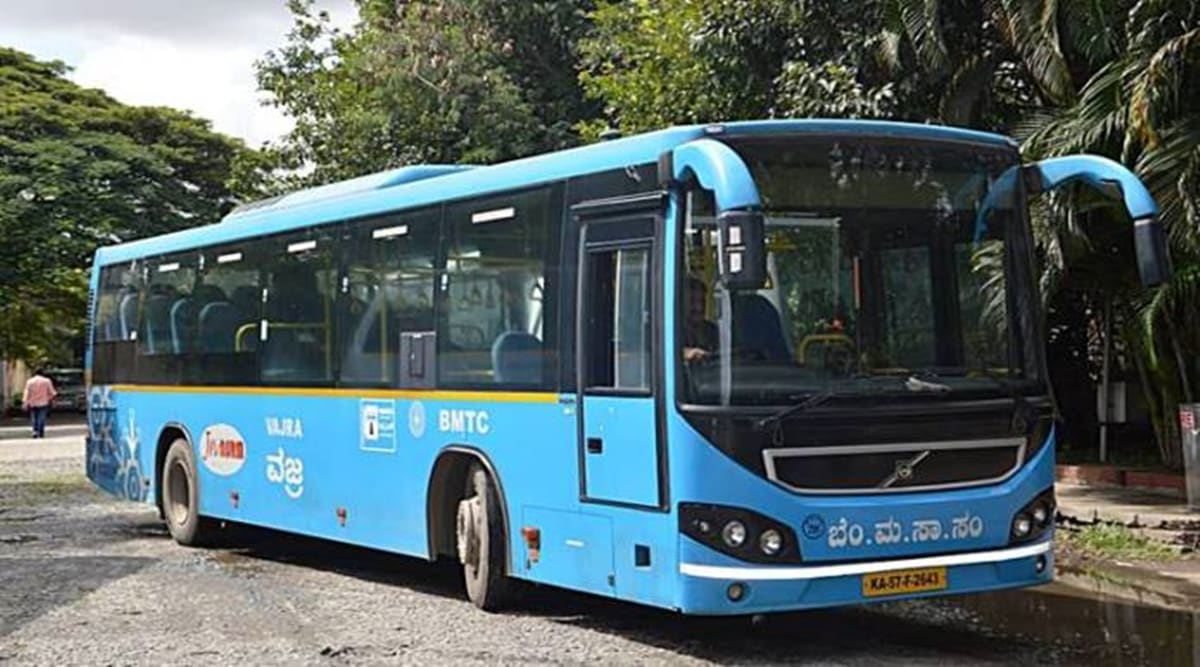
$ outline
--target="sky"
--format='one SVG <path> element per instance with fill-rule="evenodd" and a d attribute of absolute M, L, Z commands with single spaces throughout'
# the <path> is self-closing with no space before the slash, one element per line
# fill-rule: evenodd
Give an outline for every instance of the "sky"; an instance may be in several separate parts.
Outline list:
<path fill-rule="evenodd" d="M 243 139 L 253 147 L 280 137 L 292 126 L 288 118 L 275 108 L 261 105 L 262 94 L 257 91 L 253 63 L 269 50 L 282 46 L 293 21 L 284 0 L 0 0 L 0 44 L 26 51 L 43 60 L 61 60 L 74 69 L 68 77 L 82 86 L 100 88 L 121 102 L 134 105 L 161 105 L 188 110 L 213 122 L 214 130 Z M 318 0 L 317 7 L 328 10 L 336 26 L 351 28 L 356 18 L 353 0 Z"/>

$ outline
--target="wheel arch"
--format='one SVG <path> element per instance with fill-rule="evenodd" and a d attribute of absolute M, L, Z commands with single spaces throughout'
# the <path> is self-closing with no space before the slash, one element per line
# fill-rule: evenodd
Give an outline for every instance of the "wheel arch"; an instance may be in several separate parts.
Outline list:
<path fill-rule="evenodd" d="M 454 556 L 457 552 L 452 528 L 456 525 L 457 503 L 461 498 L 470 464 L 475 461 L 481 464 L 493 483 L 500 502 L 500 514 L 506 542 L 511 536 L 511 523 L 503 483 L 491 459 L 482 451 L 471 445 L 453 444 L 440 449 L 430 473 L 426 496 L 426 513 L 428 560 L 435 560 L 442 555 Z M 506 543 L 505 556 L 505 575 L 512 574 L 512 547 Z"/>

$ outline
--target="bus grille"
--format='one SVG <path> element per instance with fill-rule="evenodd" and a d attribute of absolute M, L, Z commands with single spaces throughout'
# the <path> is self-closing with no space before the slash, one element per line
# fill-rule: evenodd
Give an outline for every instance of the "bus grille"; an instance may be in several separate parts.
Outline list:
<path fill-rule="evenodd" d="M 1020 438 L 912 443 L 896 443 L 834 447 L 777 448 L 763 450 L 764 464 L 768 478 L 795 491 L 822 494 L 882 493 L 953 488 L 996 483 L 1008 477 L 1020 467 L 1024 456 L 1025 440 Z"/>

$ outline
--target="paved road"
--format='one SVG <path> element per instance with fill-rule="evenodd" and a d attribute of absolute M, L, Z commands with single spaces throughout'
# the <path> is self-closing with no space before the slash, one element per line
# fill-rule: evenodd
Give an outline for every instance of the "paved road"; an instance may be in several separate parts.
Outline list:
<path fill-rule="evenodd" d="M 695 618 L 559 591 L 533 590 L 520 611 L 503 615 L 484 614 L 465 602 L 455 568 L 323 542 L 243 529 L 226 549 L 188 550 L 172 543 L 152 510 L 112 500 L 91 489 L 82 476 L 82 436 L 64 430 L 48 440 L 0 440 L 0 663 L 29 664 L 436 664 L 597 663 L 610 664 L 805 663 L 854 665 L 976 663 L 1095 662 L 1097 657 L 1129 664 L 1186 664 L 1200 642 L 1200 623 L 1189 615 L 1110 606 L 1063 591 L 1024 592 L 771 617 L 764 620 Z"/>

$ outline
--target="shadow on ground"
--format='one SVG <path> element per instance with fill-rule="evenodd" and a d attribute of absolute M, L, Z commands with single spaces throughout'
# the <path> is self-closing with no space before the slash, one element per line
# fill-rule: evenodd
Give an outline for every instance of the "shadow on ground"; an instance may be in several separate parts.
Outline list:
<path fill-rule="evenodd" d="M 92 556 L 69 557 L 46 554 L 45 556 L 9 557 L 0 560 L 0 618 L 0 637 L 8 635 L 21 626 L 54 609 L 75 602 L 109 582 L 128 576 L 154 563 L 156 559 L 139 557 Z"/>
<path fill-rule="evenodd" d="M 957 628 L 925 619 L 910 620 L 881 608 L 858 608 L 773 615 L 762 617 L 690 617 L 667 611 L 546 587 L 525 586 L 518 607 L 506 613 L 534 616 L 565 625 L 580 627 L 707 660 L 722 662 L 854 661 L 872 656 L 945 658 L 947 652 L 966 658 L 1021 663 L 1040 651 L 1036 644 L 980 634 L 977 628 Z M 228 529 L 223 548 L 210 553 L 223 567 L 252 576 L 265 561 L 291 564 L 458 600 L 467 605 L 458 566 L 448 561 L 433 563 L 357 547 L 254 528 L 239 526 Z"/>

